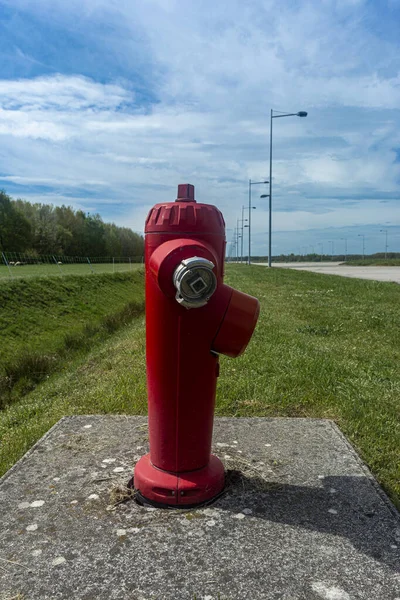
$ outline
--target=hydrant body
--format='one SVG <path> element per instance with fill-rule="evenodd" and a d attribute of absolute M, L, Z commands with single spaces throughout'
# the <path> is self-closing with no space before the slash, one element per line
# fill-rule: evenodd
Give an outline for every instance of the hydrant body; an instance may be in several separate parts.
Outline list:
<path fill-rule="evenodd" d="M 237 356 L 243 352 L 253 332 L 259 313 L 259 301 L 223 284 L 225 248 L 225 224 L 221 213 L 216 207 L 195 202 L 193 185 L 179 185 L 177 202 L 156 205 L 150 212 L 146 222 L 145 235 L 146 299 L 146 350 L 150 454 L 143 457 L 135 467 L 134 484 L 141 497 L 154 504 L 184 506 L 199 504 L 212 498 L 222 491 L 224 484 L 224 469 L 220 460 L 210 454 L 217 377 L 219 373 L 219 353 Z"/>

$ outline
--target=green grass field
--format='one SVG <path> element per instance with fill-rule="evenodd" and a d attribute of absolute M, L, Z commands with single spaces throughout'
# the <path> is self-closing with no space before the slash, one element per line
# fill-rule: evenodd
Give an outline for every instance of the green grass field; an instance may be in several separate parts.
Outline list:
<path fill-rule="evenodd" d="M 2 342 L 0 348 L 0 406 L 15 401 L 22 394 L 53 372 L 60 368 L 61 362 L 67 360 L 75 351 L 89 348 L 96 339 L 102 339 L 108 334 L 129 321 L 134 315 L 144 312 L 143 270 L 136 270 L 131 273 L 91 275 L 86 277 L 67 276 L 62 278 L 25 278 L 4 282 L 0 286 L 0 330 Z"/>
<path fill-rule="evenodd" d="M 0 264 L 0 283 L 12 279 L 32 277 L 60 276 L 69 275 L 82 275 L 108 273 L 114 273 L 131 272 L 143 266 L 142 264 L 125 262 L 112 264 L 113 263 L 94 263 L 90 264 L 86 262 L 80 263 L 65 263 L 61 265 L 47 263 L 16 266 L 11 266 L 8 268 L 4 264 Z"/>
<path fill-rule="evenodd" d="M 290 270 L 228 265 L 226 277 L 227 282 L 258 297 L 261 303 L 261 315 L 255 334 L 245 355 L 235 360 L 221 356 L 221 375 L 219 379 L 216 410 L 217 415 L 236 416 L 262 416 L 323 417 L 334 419 L 351 441 L 396 504 L 400 507 L 400 321 L 400 287 L 395 284 L 344 278 Z M 144 317 L 139 316 L 106 340 L 100 340 L 87 351 L 73 355 L 60 372 L 53 373 L 35 389 L 0 413 L 0 461 L 1 473 L 7 469 L 63 415 L 99 413 L 146 414 Z"/>

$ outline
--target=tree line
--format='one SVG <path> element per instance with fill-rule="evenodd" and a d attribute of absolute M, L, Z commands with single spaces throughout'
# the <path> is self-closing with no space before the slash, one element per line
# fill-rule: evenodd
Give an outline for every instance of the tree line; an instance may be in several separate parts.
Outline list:
<path fill-rule="evenodd" d="M 143 237 L 126 227 L 120 227 L 112 223 L 105 223 L 99 214 L 90 214 L 64 205 L 60 207 L 47 204 L 35 203 L 20 199 L 13 199 L 5 192 L 0 190 L 0 251 L 36 254 L 51 254 L 73 256 L 91 256 L 95 257 L 110 256 L 118 257 L 120 256 L 131 257 L 143 255 Z"/>

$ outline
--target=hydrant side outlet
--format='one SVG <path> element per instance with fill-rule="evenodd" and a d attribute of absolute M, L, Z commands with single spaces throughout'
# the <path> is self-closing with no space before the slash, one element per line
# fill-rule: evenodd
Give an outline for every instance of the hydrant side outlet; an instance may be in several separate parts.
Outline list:
<path fill-rule="evenodd" d="M 143 457 L 135 467 L 134 486 L 149 503 L 171 506 L 183 506 L 200 504 L 219 494 L 224 486 L 224 469 L 220 460 L 210 454 L 211 447 L 216 384 L 219 371 L 218 353 L 236 357 L 243 352 L 252 335 L 259 312 L 259 304 L 257 300 L 224 284 L 223 275 L 225 252 L 225 224 L 221 213 L 216 207 L 194 201 L 194 186 L 183 184 L 178 187 L 177 202 L 156 205 L 150 212 L 146 222 L 145 235 L 146 301 L 146 349 L 150 454 Z"/>

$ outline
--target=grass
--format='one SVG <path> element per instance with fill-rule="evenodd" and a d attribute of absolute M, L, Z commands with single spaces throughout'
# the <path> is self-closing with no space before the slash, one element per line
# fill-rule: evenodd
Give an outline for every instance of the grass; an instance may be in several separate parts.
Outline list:
<path fill-rule="evenodd" d="M 4 264 L 0 264 L 0 283 L 13 279 L 32 277 L 62 276 L 69 275 L 82 275 L 110 273 L 132 272 L 144 266 L 139 263 L 131 263 L 127 262 L 121 263 L 93 263 L 90 265 L 86 262 L 80 263 L 67 263 L 60 265 L 48 263 L 16 266 L 11 266 L 8 268 Z"/>
<path fill-rule="evenodd" d="M 2 342 L 0 350 L 0 406 L 14 401 L 61 365 L 72 353 L 82 349 L 88 349 L 96 339 L 101 339 L 114 332 L 144 310 L 143 271 L 131 273 L 108 275 L 96 275 L 85 277 L 68 276 L 64 278 L 40 278 L 7 282 L 0 286 L 0 329 Z"/>
<path fill-rule="evenodd" d="M 342 264 L 353 266 L 400 266 L 400 258 L 367 258 L 365 259 L 359 259 L 349 260 Z"/>
<path fill-rule="evenodd" d="M 343 278 L 290 270 L 228 265 L 226 282 L 258 297 L 262 307 L 259 324 L 247 352 L 235 361 L 222 356 L 216 408 L 217 415 L 234 416 L 279 416 L 333 418 L 351 441 L 395 503 L 400 507 L 400 426 L 399 313 L 400 287 L 395 284 Z M 75 355 L 61 373 L 55 373 L 19 401 L 0 413 L 0 468 L 3 473 L 51 426 L 64 415 L 99 413 L 146 414 L 144 319 L 140 316 L 102 343 L 97 343 L 88 353 Z"/>

